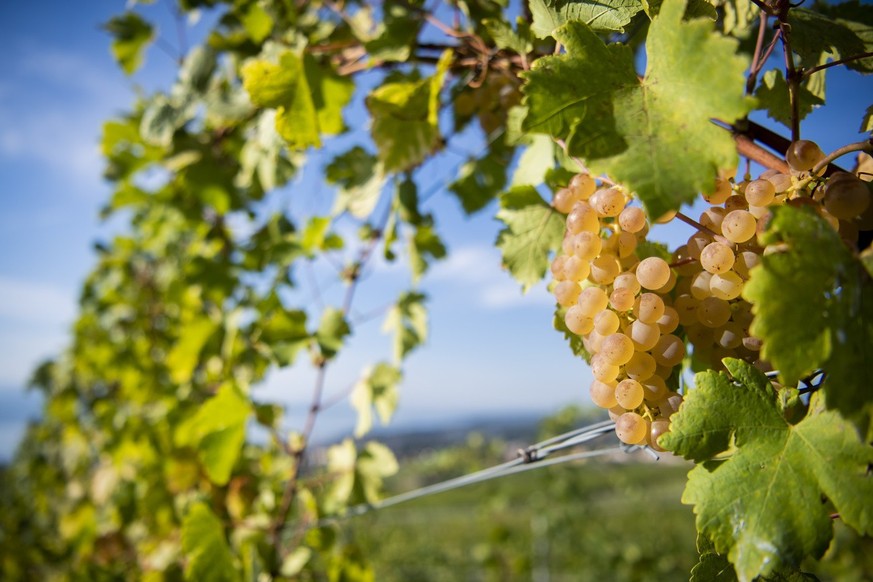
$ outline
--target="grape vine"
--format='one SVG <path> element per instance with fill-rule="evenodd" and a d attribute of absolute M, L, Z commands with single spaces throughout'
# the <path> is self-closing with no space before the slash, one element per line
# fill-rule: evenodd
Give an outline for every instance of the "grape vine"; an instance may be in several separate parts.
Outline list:
<path fill-rule="evenodd" d="M 0 576 L 4 579 L 373 580 L 376 573 L 353 539 L 339 533 L 348 508 L 374 506 L 398 461 L 386 446 L 365 438 L 376 420 L 389 423 L 399 397 L 406 359 L 428 340 L 427 298 L 418 285 L 432 264 L 449 255 L 430 196 L 450 196 L 468 214 L 492 212 L 503 225 L 496 242 L 507 271 L 525 290 L 546 279 L 556 301 L 555 327 L 566 336 L 573 354 L 589 361 L 593 381 L 579 390 L 613 418 L 618 439 L 672 453 L 694 462 L 682 499 L 696 513 L 700 558 L 691 579 L 809 579 L 803 570 L 826 553 L 837 519 L 862 536 L 873 536 L 873 398 L 868 387 L 873 353 L 873 157 L 873 104 L 859 113 L 861 140 L 854 126 L 828 128 L 841 144 L 827 153 L 807 137 L 806 118 L 815 108 L 830 108 L 824 77 L 836 66 L 861 76 L 873 72 L 873 6 L 855 0 L 799 6 L 784 0 L 558 0 L 425 2 L 166 0 L 177 15 L 178 35 L 163 36 L 150 19 L 150 2 L 132 2 L 105 26 L 119 67 L 132 76 L 157 46 L 177 60 L 179 74 L 168 90 L 142 94 L 130 110 L 104 124 L 101 148 L 114 192 L 103 213 L 127 221 L 125 232 L 99 246 L 99 258 L 85 284 L 69 348 L 34 372 L 33 385 L 45 395 L 44 415 L 30 428 L 0 485 Z M 369 267 L 376 258 L 405 265 L 410 281 L 385 311 L 383 328 L 393 335 L 390 353 L 362 369 L 354 387 L 333 386 L 331 372 L 366 319 L 356 311 Z M 310 365 L 309 409 L 302 427 L 289 426 L 287 409 L 257 392 L 270 373 Z M 327 449 L 322 463 L 313 458 L 312 432 L 324 408 L 347 398 L 359 414 L 354 434 Z M 306 195 L 293 180 L 306 167 L 323 177 L 325 196 L 309 206 L 284 203 Z M 341 293 L 298 290 L 317 273 L 330 273 Z M 189 49 L 185 17 L 214 17 Z M 655 228 L 684 233 L 676 249 L 649 240 Z M 482 147 L 450 168 L 447 153 L 472 140 Z"/>

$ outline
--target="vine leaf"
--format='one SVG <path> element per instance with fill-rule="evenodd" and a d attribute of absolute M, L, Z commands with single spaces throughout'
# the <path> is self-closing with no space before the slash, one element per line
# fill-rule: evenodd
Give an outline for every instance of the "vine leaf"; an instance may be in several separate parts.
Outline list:
<path fill-rule="evenodd" d="M 373 411 L 374 407 L 380 421 L 384 425 L 389 422 L 396 408 L 399 396 L 398 387 L 402 377 L 401 371 L 397 368 L 381 361 L 374 366 L 366 369 L 362 377 L 356 385 L 351 395 L 351 403 L 358 413 L 358 418 L 355 430 L 355 437 L 360 438 L 371 430 L 373 423 Z"/>
<path fill-rule="evenodd" d="M 689 391 L 678 413 L 672 417 L 671 431 L 660 439 L 660 445 L 698 463 L 690 475 L 681 501 L 693 505 L 698 530 L 712 541 L 718 553 L 727 555 L 742 582 L 750 581 L 759 575 L 768 575 L 782 566 L 796 567 L 805 556 L 822 557 L 833 535 L 830 512 L 837 511 L 844 522 L 863 534 L 873 533 L 873 480 L 866 469 L 873 460 L 873 448 L 861 442 L 855 429 L 837 413 L 823 409 L 815 395 L 809 416 L 792 426 L 783 417 L 777 394 L 765 376 L 748 363 L 728 358 L 723 361 L 733 377 L 711 371 L 699 373 L 695 379 L 696 388 Z M 711 461 L 714 454 L 732 451 L 724 462 Z M 822 503 L 822 495 L 830 502 Z"/>
<path fill-rule="evenodd" d="M 823 14 L 800 8 L 794 8 L 789 11 L 789 23 L 791 27 L 791 49 L 799 55 L 802 67 L 811 67 L 819 64 L 829 57 L 835 60 L 847 58 L 873 50 L 873 33 L 870 28 L 873 23 L 873 9 L 869 6 L 861 7 L 850 2 L 838 10 L 824 8 L 829 14 Z M 851 61 L 845 65 L 849 68 L 866 73 L 873 72 L 873 57 Z"/>
<path fill-rule="evenodd" d="M 201 317 L 189 323 L 182 328 L 180 337 L 166 357 L 166 363 L 173 381 L 177 384 L 181 384 L 189 382 L 200 359 L 200 354 L 209 339 L 217 330 L 219 325 L 207 317 Z"/>
<path fill-rule="evenodd" d="M 319 345 L 321 353 L 325 358 L 329 359 L 333 358 L 342 347 L 345 338 L 352 333 L 342 310 L 333 307 L 329 307 L 323 312 L 319 327 L 315 334 L 315 337 Z"/>
<path fill-rule="evenodd" d="M 452 51 L 445 51 L 439 60 L 433 77 L 421 79 L 414 73 L 399 78 L 393 76 L 385 83 L 371 92 L 365 101 L 373 119 L 371 133 L 379 151 L 379 157 L 386 173 L 404 171 L 416 166 L 443 144 L 438 125 L 439 97 L 444 80 L 452 61 Z"/>
<path fill-rule="evenodd" d="M 473 214 L 488 205 L 506 185 L 507 170 L 516 149 L 507 145 L 505 140 L 501 139 L 494 142 L 484 155 L 477 159 L 471 159 L 464 163 L 459 170 L 457 179 L 447 188 L 458 198 L 466 214 Z"/>
<path fill-rule="evenodd" d="M 393 453 L 383 444 L 373 441 L 368 442 L 360 453 L 351 437 L 341 443 L 330 447 L 327 452 L 327 470 L 337 477 L 333 482 L 325 501 L 327 512 L 336 511 L 356 503 L 371 503 L 377 500 L 384 478 L 396 473 L 398 465 Z"/>
<path fill-rule="evenodd" d="M 859 129 L 859 133 L 864 132 L 873 132 L 873 104 L 866 109 Z"/>
<path fill-rule="evenodd" d="M 154 38 L 154 28 L 134 12 L 128 11 L 123 16 L 113 17 L 102 27 L 114 37 L 111 47 L 112 53 L 125 73 L 131 76 L 142 64 L 144 50 Z"/>
<path fill-rule="evenodd" d="M 588 25 L 591 29 L 599 32 L 614 31 L 623 32 L 626 25 L 630 23 L 632 17 L 643 9 L 643 2 L 639 0 L 530 0 L 528 4 L 532 15 L 532 21 L 531 30 L 540 38 L 551 36 L 555 30 L 570 21 L 581 21 Z"/>
<path fill-rule="evenodd" d="M 763 340 L 762 356 L 778 369 L 784 384 L 794 387 L 798 380 L 820 367 L 829 374 L 824 385 L 829 406 L 837 409 L 847 418 L 859 421 L 869 412 L 869 380 L 861 370 L 869 370 L 873 355 L 873 286 L 863 277 L 863 266 L 843 244 L 837 232 L 811 210 L 786 207 L 777 208 L 762 238 L 762 243 L 784 251 L 765 254 L 760 266 L 754 270 L 743 291 L 743 296 L 752 303 L 755 317 L 750 332 Z"/>
<path fill-rule="evenodd" d="M 713 34 L 713 22 L 706 20 L 681 21 L 685 6 L 683 0 L 666 0 L 653 21 L 647 41 L 647 71 L 641 82 L 636 75 L 632 50 L 623 45 L 606 45 L 588 25 L 572 21 L 555 32 L 556 38 L 565 45 L 568 54 L 538 59 L 525 77 L 524 93 L 529 112 L 522 126 L 527 130 L 565 139 L 570 154 L 584 158 L 594 172 L 606 172 L 637 193 L 651 216 L 658 216 L 694 199 L 699 191 L 712 191 L 717 170 L 736 165 L 735 145 L 730 135 L 710 122 L 713 117 L 729 122 L 745 115 L 753 102 L 743 95 L 744 71 L 747 67 L 746 59 L 736 54 L 737 41 Z"/>
<path fill-rule="evenodd" d="M 321 134 L 340 134 L 345 128 L 341 111 L 351 98 L 355 86 L 350 80 L 322 67 L 308 54 L 304 59 L 289 51 L 285 51 L 278 57 L 278 64 L 262 59 L 249 62 L 242 69 L 243 84 L 253 103 L 260 107 L 276 109 L 275 128 L 292 149 L 304 149 L 310 146 L 321 147 Z"/>
<path fill-rule="evenodd" d="M 513 51 L 521 55 L 525 55 L 529 53 L 533 50 L 533 37 L 531 36 L 530 23 L 519 17 L 517 20 L 517 30 L 513 30 L 510 22 L 502 19 L 485 19 L 483 24 L 496 45 L 498 49 L 504 49 Z"/>
<path fill-rule="evenodd" d="M 424 305 L 426 297 L 423 293 L 408 291 L 402 293 L 395 304 L 390 308 L 382 327 L 383 331 L 393 333 L 393 360 L 397 365 L 405 358 L 408 353 L 426 341 L 428 333 L 428 320 L 427 311 Z"/>
<path fill-rule="evenodd" d="M 224 534 L 224 529 L 219 519 L 204 502 L 194 502 L 184 519 L 181 530 L 182 548 L 187 560 L 185 575 L 185 580 L 209 580 L 234 582 L 238 580 L 232 554 Z"/>
<path fill-rule="evenodd" d="M 336 156 L 325 168 L 326 182 L 339 186 L 339 192 L 334 203 L 331 214 L 335 216 L 347 211 L 356 218 L 364 219 L 370 215 L 378 202 L 385 182 L 384 169 L 376 157 L 359 146 L 355 146 L 349 150 Z"/>
<path fill-rule="evenodd" d="M 792 109 L 789 99 L 789 90 L 788 85 L 779 69 L 771 69 L 764 74 L 755 93 L 759 108 L 766 110 L 769 117 L 791 128 Z M 817 107 L 825 103 L 823 98 L 808 89 L 810 78 L 807 78 L 799 87 L 798 95 L 799 105 L 798 110 L 799 120 L 803 119 Z"/>
<path fill-rule="evenodd" d="M 429 266 L 428 257 L 431 261 L 444 258 L 448 254 L 445 246 L 435 230 L 432 217 L 428 215 L 421 218 L 419 224 L 415 225 L 415 232 L 409 239 L 408 247 L 410 268 L 413 282 L 418 282 Z"/>
<path fill-rule="evenodd" d="M 184 421 L 177 430 L 175 441 L 178 446 L 194 446 L 210 480 L 217 485 L 226 485 L 244 444 L 246 424 L 253 411 L 251 402 L 241 394 L 231 384 L 225 384 L 218 390 L 217 394 L 202 405 L 195 414 Z"/>
<path fill-rule="evenodd" d="M 496 244 L 501 250 L 504 265 L 525 290 L 542 279 L 546 272 L 549 262 L 549 253 L 560 246 L 564 230 L 564 216 L 548 205 L 534 188 L 529 186 L 520 186 L 509 190 L 500 196 L 501 209 L 497 212 L 497 218 L 507 226 L 499 232 Z"/>

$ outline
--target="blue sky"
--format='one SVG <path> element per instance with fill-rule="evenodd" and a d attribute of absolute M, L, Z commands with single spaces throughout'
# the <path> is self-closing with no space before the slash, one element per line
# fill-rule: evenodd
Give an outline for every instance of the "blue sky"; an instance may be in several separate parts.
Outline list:
<path fill-rule="evenodd" d="M 102 122 L 131 105 L 137 85 L 148 90 L 168 85 L 176 74 L 173 59 L 153 45 L 142 70 L 131 79 L 124 76 L 110 57 L 108 36 L 99 25 L 124 8 L 122 2 L 43 2 L 6 2 L 0 5 L 0 156 L 0 444 L 0 459 L 7 459 L 27 418 L 38 412 L 38 402 L 21 391 L 36 363 L 64 349 L 75 314 L 78 289 L 95 260 L 90 245 L 120 226 L 100 224 L 96 214 L 111 190 L 101 179 L 102 164 L 97 147 Z M 430 199 L 426 210 L 435 213 L 452 258 L 433 268 L 422 287 L 430 296 L 432 332 L 428 346 L 413 354 L 407 365 L 396 424 L 409 426 L 447 422 L 477 414 L 529 411 L 546 412 L 571 403 L 586 404 L 590 374 L 583 362 L 573 359 L 560 336 L 551 328 L 552 302 L 541 286 L 524 296 L 510 277 L 501 271 L 493 242 L 499 227 L 490 208 L 473 218 L 464 218 L 455 199 L 438 194 Z M 869 79 L 834 71 L 828 74 L 829 109 L 817 112 L 804 127 L 806 136 L 819 141 L 825 152 L 858 138 L 857 129 L 873 87 Z M 340 394 L 353 384 L 366 362 L 389 356 L 389 338 L 380 332 L 381 316 L 359 327 L 345 355 L 328 375 L 328 394 Z M 356 305 L 361 314 L 379 307 L 408 284 L 403 267 L 379 264 L 362 284 Z M 302 420 L 297 412 L 308 399 L 313 377 L 305 367 L 274 375 L 258 393 L 263 399 L 276 398 L 291 405 L 293 423 Z M 168 44 L 176 46 L 175 19 L 164 1 L 137 9 L 157 23 Z M 353 427 L 352 410 L 342 403 L 324 414 L 322 435 Z M 300 184 L 315 184 L 311 169 L 279 200 L 308 209 L 325 190 L 316 188 L 299 201 L 292 192 L 310 190 Z M 685 226 L 660 231 L 660 236 L 676 241 L 691 234 Z M 443 175 L 454 172 L 461 157 L 448 153 Z M 194 39 L 205 24 L 201 21 L 189 34 Z"/>

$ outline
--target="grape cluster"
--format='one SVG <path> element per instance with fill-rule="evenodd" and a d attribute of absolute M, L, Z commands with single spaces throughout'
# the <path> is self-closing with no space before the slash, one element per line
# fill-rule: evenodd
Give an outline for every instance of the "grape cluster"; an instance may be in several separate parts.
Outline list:
<path fill-rule="evenodd" d="M 591 398 L 597 405 L 607 409 L 615 420 L 618 437 L 625 443 L 647 443 L 657 448 L 657 437 L 667 429 L 669 416 L 678 408 L 682 396 L 667 388 L 667 380 L 685 355 L 685 341 L 673 332 L 679 327 L 679 314 L 672 304 L 670 293 L 678 280 L 665 259 L 655 256 L 640 258 L 637 252 L 638 243 L 648 234 L 649 225 L 642 208 L 628 205 L 630 197 L 620 186 L 598 184 L 588 174 L 577 174 L 567 187 L 556 192 L 554 204 L 558 210 L 567 213 L 566 230 L 561 253 L 552 261 L 551 272 L 556 283 L 553 291 L 559 305 L 566 309 L 564 320 L 568 329 L 581 337 L 586 350 L 592 355 L 591 364 L 594 380 L 590 387 Z"/>
<path fill-rule="evenodd" d="M 840 171 L 825 179 L 810 172 L 825 156 L 814 142 L 800 141 L 792 143 L 786 156 L 791 174 L 768 170 L 755 179 L 736 182 L 730 174 L 719 175 L 714 192 L 703 197 L 711 205 L 695 220 L 684 219 L 698 228 L 667 260 L 658 256 L 640 257 L 638 244 L 646 238 L 650 224 L 642 208 L 632 205 L 630 193 L 611 181 L 580 173 L 554 195 L 553 207 L 568 216 L 561 251 L 551 263 L 554 296 L 561 308 L 567 330 L 579 336 L 590 358 L 594 380 L 590 387 L 590 398 L 616 421 L 616 433 L 624 443 L 649 445 L 659 450 L 657 438 L 669 429 L 669 419 L 681 403 L 682 396 L 669 388 L 674 371 L 686 356 L 686 344 L 690 345 L 693 360 L 701 367 L 719 369 L 725 357 L 742 358 L 767 371 L 770 365 L 759 357 L 763 342 L 751 334 L 752 307 L 742 296 L 742 288 L 767 250 L 758 245 L 757 236 L 767 224 L 773 204 L 810 204 L 850 242 L 873 223 L 869 189 L 856 175 Z"/>

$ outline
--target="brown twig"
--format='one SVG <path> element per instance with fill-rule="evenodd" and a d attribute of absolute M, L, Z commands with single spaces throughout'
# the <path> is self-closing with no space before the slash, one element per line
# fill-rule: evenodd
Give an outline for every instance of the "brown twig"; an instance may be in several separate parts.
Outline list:
<path fill-rule="evenodd" d="M 787 163 L 782 159 L 761 147 L 746 135 L 735 133 L 734 138 L 738 153 L 742 156 L 754 161 L 763 166 L 786 174 L 790 173 L 790 169 Z"/>
<path fill-rule="evenodd" d="M 802 77 L 806 77 L 814 73 L 825 69 L 870 57 L 873 57 L 873 51 L 871 51 L 833 61 L 820 65 L 812 67 L 806 69 L 802 69 L 800 73 Z"/>
<path fill-rule="evenodd" d="M 746 85 L 746 94 L 749 95 L 753 93 L 757 81 L 757 77 L 762 67 L 765 60 L 762 55 L 763 43 L 766 35 L 768 16 L 763 10 L 759 17 L 759 29 L 755 48 L 753 54 L 753 59 L 750 67 Z"/>

